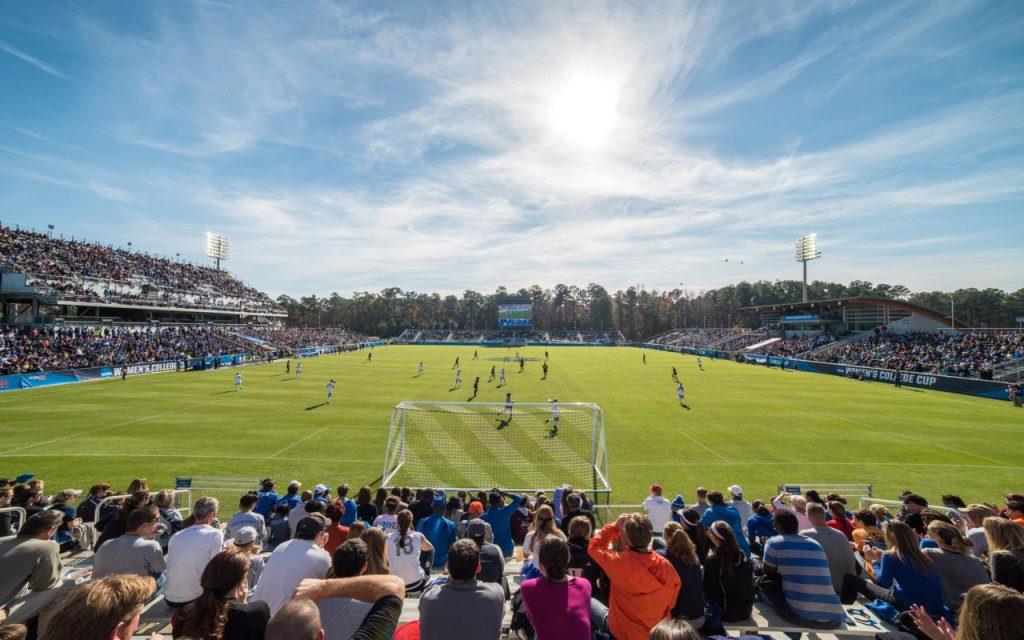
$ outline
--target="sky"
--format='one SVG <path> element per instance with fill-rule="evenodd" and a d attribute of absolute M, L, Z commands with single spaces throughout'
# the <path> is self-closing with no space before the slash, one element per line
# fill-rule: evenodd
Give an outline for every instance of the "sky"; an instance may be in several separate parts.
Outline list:
<path fill-rule="evenodd" d="M 551 2 L 49 2 L 7 3 L 0 23 L 0 222 L 54 230 L 58 233 L 203 262 L 205 231 L 226 234 L 233 246 L 227 269 L 271 295 L 348 294 L 387 287 L 447 292 L 598 282 L 608 287 L 707 289 L 743 280 L 800 278 L 792 241 L 817 232 L 822 258 L 809 264 L 811 279 L 902 283 L 915 290 L 1024 286 L 1024 3 L 1018 2 Z"/>

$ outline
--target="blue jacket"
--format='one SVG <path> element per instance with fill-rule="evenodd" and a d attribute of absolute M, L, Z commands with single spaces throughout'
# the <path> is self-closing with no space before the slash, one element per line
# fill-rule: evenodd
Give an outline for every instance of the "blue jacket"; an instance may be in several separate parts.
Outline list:
<path fill-rule="evenodd" d="M 519 507 L 522 501 L 521 496 L 513 495 L 509 504 L 502 507 L 489 509 L 482 515 L 481 519 L 490 524 L 492 528 L 494 539 L 494 543 L 500 547 L 505 557 L 511 556 L 514 549 L 514 542 L 511 536 L 511 518 L 513 514 Z"/>
<path fill-rule="evenodd" d="M 893 593 L 901 609 L 906 609 L 915 604 L 924 607 L 931 616 L 938 617 L 945 614 L 940 575 L 934 568 L 926 572 L 902 561 L 893 552 L 887 551 L 882 555 L 881 562 L 873 565 L 875 570 L 878 584 L 885 588 L 893 588 Z"/>
<path fill-rule="evenodd" d="M 344 501 L 344 514 L 340 522 L 341 526 L 351 526 L 355 521 L 357 517 L 357 506 L 354 500 L 347 498 Z"/>
<path fill-rule="evenodd" d="M 731 528 L 737 540 L 738 546 L 743 550 L 745 554 L 750 554 L 750 549 L 749 544 L 743 532 L 739 512 L 734 508 L 727 505 L 718 505 L 712 504 L 703 514 L 700 521 L 703 526 L 707 528 L 716 521 L 725 521 Z"/>
<path fill-rule="evenodd" d="M 416 529 L 425 536 L 434 548 L 433 567 L 437 568 L 442 567 L 446 564 L 449 547 L 458 540 L 456 524 L 442 515 L 431 515 L 422 519 Z"/>
<path fill-rule="evenodd" d="M 279 495 L 275 492 L 270 492 L 260 491 L 258 494 L 258 500 L 254 510 L 257 513 L 263 516 L 265 520 L 270 518 L 279 499 Z"/>
<path fill-rule="evenodd" d="M 764 539 L 772 537 L 776 535 L 771 515 L 763 515 L 754 514 L 747 522 L 748 539 L 752 542 L 759 539 L 763 543 Z"/>

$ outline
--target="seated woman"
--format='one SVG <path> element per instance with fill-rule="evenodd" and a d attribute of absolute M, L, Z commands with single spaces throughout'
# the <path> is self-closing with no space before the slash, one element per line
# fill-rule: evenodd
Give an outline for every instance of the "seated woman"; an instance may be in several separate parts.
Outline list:
<path fill-rule="evenodd" d="M 249 588 L 248 575 L 251 555 L 246 551 L 234 549 L 220 552 L 209 561 L 201 576 L 202 595 L 196 600 L 183 608 L 180 615 L 173 620 L 172 629 L 172 638 L 218 638 L 222 640 L 262 640 L 270 617 L 269 606 L 263 601 L 247 602 Z"/>
<path fill-rule="evenodd" d="M 753 569 L 748 557 L 739 547 L 730 526 L 725 521 L 717 521 L 708 528 L 708 537 L 712 543 L 713 548 L 703 566 L 703 588 L 706 598 L 716 604 L 722 612 L 722 619 L 726 622 L 736 622 L 748 619 L 751 615 L 755 593 L 753 577 Z"/>
<path fill-rule="evenodd" d="M 388 534 L 386 541 L 389 572 L 403 579 L 405 586 L 406 593 L 416 593 L 422 591 L 426 584 L 427 575 L 421 562 L 421 551 L 433 552 L 433 547 L 424 534 L 417 531 L 413 528 L 413 513 L 407 509 L 402 509 L 397 516 L 397 530 Z"/>
<path fill-rule="evenodd" d="M 534 629 L 536 640 L 591 640 L 591 626 L 590 617 L 592 588 L 588 580 L 571 576 L 568 572 L 570 556 L 569 544 L 561 536 L 546 536 L 536 552 L 540 577 L 523 581 L 521 591 L 524 607 Z"/>
<path fill-rule="evenodd" d="M 673 522 L 665 524 L 663 536 L 667 543 L 666 549 L 656 552 L 668 560 L 679 575 L 681 582 L 676 601 L 671 613 L 672 617 L 685 619 L 698 629 L 704 625 L 705 603 L 702 583 L 703 575 L 702 568 L 698 560 L 694 546 L 680 524 Z"/>
<path fill-rule="evenodd" d="M 989 574 L 984 564 L 971 553 L 972 544 L 955 525 L 936 520 L 928 524 L 927 536 L 936 543 L 939 547 L 922 549 L 923 554 L 930 559 L 940 574 L 943 598 L 946 606 L 953 612 L 959 610 L 963 596 L 969 590 L 976 585 L 990 582 Z"/>

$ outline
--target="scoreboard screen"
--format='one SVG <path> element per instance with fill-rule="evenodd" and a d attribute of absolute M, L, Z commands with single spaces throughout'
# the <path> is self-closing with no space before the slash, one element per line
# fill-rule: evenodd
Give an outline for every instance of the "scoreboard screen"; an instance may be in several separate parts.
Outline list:
<path fill-rule="evenodd" d="M 507 304 L 498 306 L 498 314 L 499 328 L 530 328 L 532 325 L 532 304 Z"/>

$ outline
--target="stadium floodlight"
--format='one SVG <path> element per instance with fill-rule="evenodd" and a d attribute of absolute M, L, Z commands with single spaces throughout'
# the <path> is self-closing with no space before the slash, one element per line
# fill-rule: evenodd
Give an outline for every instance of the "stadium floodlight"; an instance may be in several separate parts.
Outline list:
<path fill-rule="evenodd" d="M 796 240 L 794 244 L 795 250 L 795 261 L 803 263 L 803 302 L 808 302 L 807 267 L 807 262 L 821 257 L 821 252 L 818 248 L 817 243 L 817 233 L 810 233 Z"/>
<path fill-rule="evenodd" d="M 206 255 L 216 260 L 216 267 L 219 271 L 221 260 L 228 260 L 230 249 L 230 242 L 228 238 L 222 235 L 208 231 L 206 233 Z"/>

